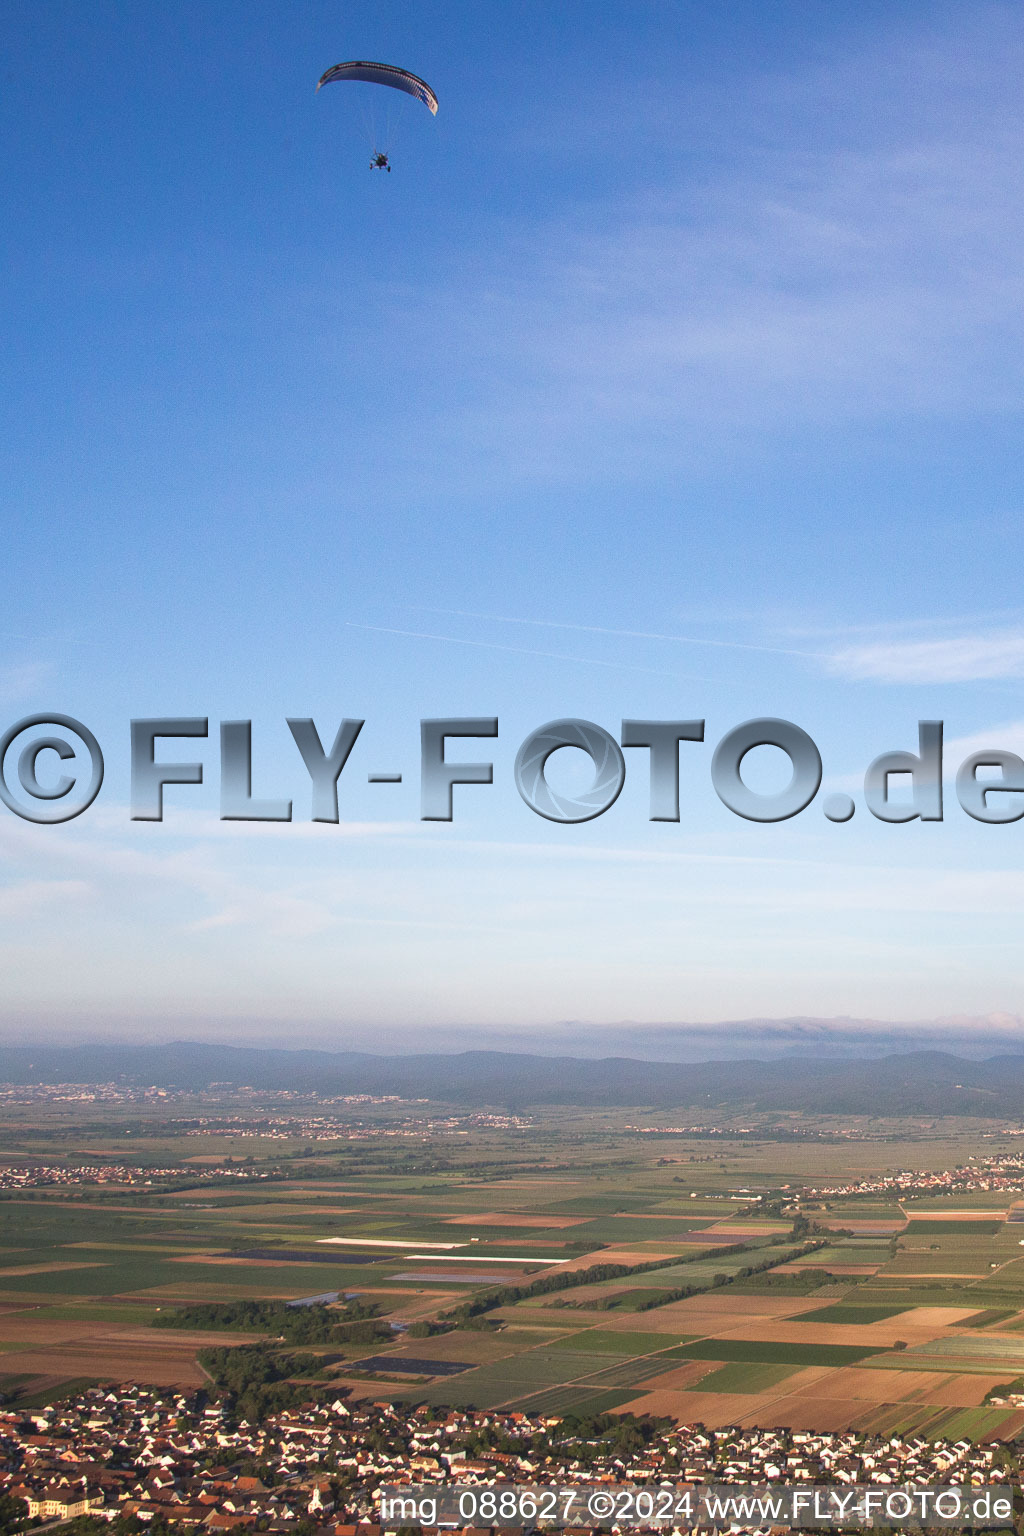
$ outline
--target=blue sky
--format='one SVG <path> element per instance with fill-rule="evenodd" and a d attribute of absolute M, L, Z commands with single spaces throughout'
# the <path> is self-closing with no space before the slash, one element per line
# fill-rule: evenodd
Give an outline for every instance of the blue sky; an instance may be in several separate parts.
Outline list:
<path fill-rule="evenodd" d="M 882 750 L 914 747 L 919 717 L 946 721 L 948 777 L 974 746 L 1024 750 L 1022 555 L 1024 16 L 1011 4 L 489 4 L 134 4 L 11 1 L 4 22 L 4 264 L 2 720 L 58 709 L 87 722 L 103 744 L 109 772 L 99 801 L 81 820 L 51 829 L 0 817 L 0 961 L 7 1037 L 199 1035 L 327 1044 L 565 1039 L 564 1020 L 593 1028 L 812 1015 L 1015 1029 L 1022 1014 L 1020 826 L 979 827 L 948 797 L 943 824 L 881 825 L 862 806 L 863 769 Z M 511 763 L 530 728 L 566 715 L 618 729 L 622 717 L 706 717 L 707 745 L 683 749 L 681 824 L 648 823 L 645 754 L 631 752 L 625 793 L 600 821 L 558 828 L 533 815 L 515 794 Z M 128 821 L 128 719 L 163 714 L 253 719 L 255 793 L 294 797 L 297 820 L 285 828 L 219 824 L 215 738 L 206 744 L 207 784 L 171 791 L 161 827 Z M 713 795 L 710 751 L 732 725 L 761 714 L 795 720 L 819 743 L 829 787 L 859 799 L 852 823 L 829 824 L 819 804 L 775 827 L 740 822 Z M 494 788 L 458 790 L 452 826 L 418 822 L 418 719 L 497 714 L 501 737 L 465 753 L 495 760 Z M 393 175 L 371 173 L 363 117 L 371 86 L 312 87 L 330 63 L 384 57 L 429 79 L 441 102 L 437 119 L 409 100 L 392 141 Z M 342 827 L 314 827 L 286 715 L 313 715 L 326 738 L 345 714 L 367 722 L 342 781 Z M 402 787 L 367 786 L 374 769 L 401 769 Z"/>

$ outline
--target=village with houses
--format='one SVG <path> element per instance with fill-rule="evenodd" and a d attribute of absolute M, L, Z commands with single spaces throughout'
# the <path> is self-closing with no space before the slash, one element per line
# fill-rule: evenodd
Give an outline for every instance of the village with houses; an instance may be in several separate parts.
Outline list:
<path fill-rule="evenodd" d="M 1020 1485 L 1016 1459 L 1009 1447 L 908 1437 L 672 1425 L 667 1420 L 578 1420 L 503 1411 L 477 1412 L 343 1401 L 283 1411 L 255 1425 L 235 1418 L 228 1403 L 211 1401 L 205 1393 L 180 1394 L 123 1385 L 91 1388 L 60 1404 L 31 1412 L 0 1411 L 0 1493 L 20 1503 L 33 1525 L 72 1521 L 121 1522 L 121 1528 L 189 1526 L 216 1532 L 239 1528 L 311 1536 L 379 1536 L 382 1487 L 510 1483 L 610 1485 L 807 1484 L 955 1486 Z"/>

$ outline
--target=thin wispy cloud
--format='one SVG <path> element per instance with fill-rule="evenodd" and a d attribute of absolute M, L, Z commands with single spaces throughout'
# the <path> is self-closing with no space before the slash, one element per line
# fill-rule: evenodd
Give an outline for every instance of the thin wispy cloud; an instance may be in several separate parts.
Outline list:
<path fill-rule="evenodd" d="M 1011 751 L 1024 758 L 1024 720 L 1019 720 L 957 737 L 947 738 L 944 744 L 944 755 L 948 772 L 968 757 L 978 752 L 993 749 Z"/>
<path fill-rule="evenodd" d="M 894 638 L 816 650 L 705 635 L 686 635 L 454 609 L 426 608 L 422 611 L 488 623 L 594 634 L 624 640 L 791 657 L 816 663 L 829 675 L 845 677 L 851 680 L 909 684 L 966 682 L 1024 677 L 1024 629 L 1013 628 L 996 633 L 969 634 L 927 639 Z M 493 642 L 451 637 L 421 636 L 496 649 L 519 649 L 499 646 Z M 549 655 L 525 650 L 524 654 Z M 614 667 L 613 661 L 597 664 Z"/>
<path fill-rule="evenodd" d="M 577 665 L 589 665 L 616 670 L 636 671 L 677 679 L 684 678 L 690 681 L 711 681 L 673 670 L 650 668 L 630 663 L 556 653 L 482 640 L 347 621 L 345 627 L 377 633 L 509 653 L 567 662 Z M 566 626 L 555 627 L 585 629 L 585 626 Z"/>
<path fill-rule="evenodd" d="M 833 674 L 853 680 L 872 681 L 894 684 L 943 684 L 1024 678 L 1024 629 L 1014 628 L 997 633 L 971 634 L 917 641 L 897 640 L 854 645 L 838 650 L 829 658 L 828 667 Z"/>
<path fill-rule="evenodd" d="M 691 635 L 613 627 L 446 608 L 422 608 L 427 612 L 488 623 L 591 634 L 624 640 L 791 657 L 817 663 L 827 675 L 888 684 L 939 684 L 1024 678 L 1024 628 L 1010 628 L 997 632 L 963 634 L 925 639 L 897 637 L 815 650 L 706 635 Z M 519 649 L 481 640 L 431 635 L 367 625 L 352 625 L 357 628 L 381 628 L 382 632 L 406 634 L 495 649 Z M 522 649 L 523 654 L 548 655 L 552 653 Z M 620 664 L 606 661 L 593 663 L 610 667 Z"/>
<path fill-rule="evenodd" d="M 712 637 L 688 636 L 530 618 L 507 616 L 453 609 L 425 608 L 421 611 L 456 617 L 469 618 L 497 623 L 589 633 L 620 638 L 667 642 L 675 644 L 805 657 L 820 657 L 825 653 Z"/>
<path fill-rule="evenodd" d="M 716 175 L 699 182 L 687 158 L 658 157 L 660 185 L 604 203 L 597 197 L 542 225 L 510 227 L 465 254 L 448 288 L 412 291 L 398 300 L 411 355 L 457 359 L 458 396 L 432 372 L 416 425 L 392 443 L 437 467 L 433 478 L 466 480 L 482 466 L 515 480 L 628 477 L 637 462 L 649 471 L 721 451 L 721 436 L 818 422 L 834 424 L 1017 408 L 1024 383 L 1024 282 L 1016 255 L 1024 241 L 1024 125 L 1015 64 L 1023 37 L 1007 14 L 1002 27 L 945 42 L 972 57 L 955 100 L 948 97 L 949 51 L 879 42 L 879 53 L 788 83 L 805 116 L 768 144 L 755 122 L 721 123 Z M 900 70 L 907 94 L 940 104 L 925 120 L 890 120 Z M 847 144 L 823 142 L 811 119 L 847 124 L 851 99 L 862 115 Z M 874 92 L 888 128 L 873 138 L 865 126 Z M 393 317 L 397 300 L 390 284 L 385 299 Z M 367 342 L 377 346 L 377 309 Z"/>

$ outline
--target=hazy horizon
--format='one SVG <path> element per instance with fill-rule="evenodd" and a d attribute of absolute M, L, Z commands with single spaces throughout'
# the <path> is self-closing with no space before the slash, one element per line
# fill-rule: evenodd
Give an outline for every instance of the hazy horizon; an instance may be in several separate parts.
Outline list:
<path fill-rule="evenodd" d="M 509 1031 L 475 1027 L 390 1030 L 385 1037 L 373 1027 L 304 1031 L 296 1020 L 282 1021 L 278 1030 L 239 1029 L 237 1022 L 212 1019 L 168 1021 L 160 1029 L 142 1034 L 136 1026 L 113 1020 L 65 1029 L 51 1020 L 7 1028 L 0 1032 L 0 1049 L 81 1048 L 129 1045 L 156 1048 L 189 1045 L 265 1050 L 348 1052 L 386 1056 L 458 1054 L 475 1050 L 597 1059 L 611 1057 L 684 1063 L 776 1059 L 797 1055 L 807 1058 L 858 1060 L 919 1051 L 936 1051 L 970 1060 L 1024 1052 L 1024 1020 L 933 1020 L 902 1028 L 887 1021 L 806 1019 L 738 1020 L 715 1023 L 642 1026 L 627 1023 L 592 1025 L 579 1021 L 557 1021 L 547 1027 Z"/>

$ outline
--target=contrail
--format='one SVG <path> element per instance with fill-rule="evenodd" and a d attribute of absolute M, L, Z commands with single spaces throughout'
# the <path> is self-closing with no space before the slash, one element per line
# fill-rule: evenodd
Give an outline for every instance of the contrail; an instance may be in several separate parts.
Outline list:
<path fill-rule="evenodd" d="M 623 638 L 636 638 L 718 648 L 736 649 L 782 655 L 796 656 L 818 660 L 828 659 L 831 653 L 810 651 L 717 639 L 635 631 L 598 626 L 503 616 L 469 611 L 420 607 L 419 611 L 451 616 L 468 617 L 487 621 L 601 634 Z"/>
<path fill-rule="evenodd" d="M 570 662 L 574 664 L 594 665 L 605 668 L 636 671 L 658 676 L 691 681 L 711 682 L 712 679 L 660 669 L 654 669 L 623 662 L 607 661 L 502 644 L 390 627 L 346 621 L 346 626 L 366 631 L 389 634 L 411 638 L 419 638 L 472 647 Z"/>

